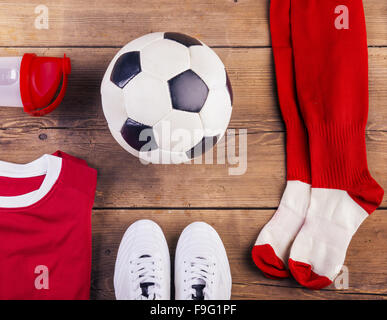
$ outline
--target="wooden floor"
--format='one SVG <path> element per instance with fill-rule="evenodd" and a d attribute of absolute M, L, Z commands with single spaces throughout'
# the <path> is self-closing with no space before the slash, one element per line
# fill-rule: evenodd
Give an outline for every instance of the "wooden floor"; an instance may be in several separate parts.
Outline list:
<path fill-rule="evenodd" d="M 41 1 L 0 1 L 0 56 L 20 55 L 28 51 L 44 55 L 61 56 L 64 52 L 71 58 L 73 70 L 69 82 L 68 92 L 60 108 L 44 118 L 31 118 L 18 109 L 0 107 L 0 159 L 22 163 L 59 149 L 84 159 L 99 172 L 98 185 L 93 214 L 93 254 L 91 294 L 93 299 L 114 299 L 114 293 L 112 281 L 115 259 L 120 240 L 126 228 L 138 218 L 154 219 L 164 230 L 173 256 L 178 237 L 183 228 L 191 222 L 201 220 L 212 224 L 223 238 L 233 272 L 233 299 L 387 299 L 387 198 L 382 205 L 361 227 L 351 243 L 345 263 L 349 271 L 349 289 L 337 290 L 334 286 L 315 292 L 303 289 L 292 279 L 280 281 L 266 279 L 255 267 L 250 258 L 250 250 L 260 230 L 275 211 L 285 184 L 284 128 L 279 115 L 268 26 L 268 0 L 184 0 L 110 1 L 49 0 L 43 1 L 49 9 L 49 30 L 34 29 L 35 8 Z M 121 46 L 138 36 L 155 31 L 179 31 L 199 38 L 214 48 L 226 65 L 233 85 L 235 100 L 230 128 L 248 130 L 248 171 L 242 176 L 228 176 L 229 165 L 212 165 L 146 166 L 120 148 L 110 135 L 102 112 L 99 89 L 101 80 L 108 63 Z M 370 72 L 370 113 L 367 131 L 367 147 L 370 170 L 378 182 L 387 190 L 387 2 L 383 0 L 365 0 L 368 33 Z"/>

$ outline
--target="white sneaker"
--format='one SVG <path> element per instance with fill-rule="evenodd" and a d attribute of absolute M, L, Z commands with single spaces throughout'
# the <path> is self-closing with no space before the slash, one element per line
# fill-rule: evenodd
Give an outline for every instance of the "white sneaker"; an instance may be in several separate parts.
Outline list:
<path fill-rule="evenodd" d="M 209 225 L 203 222 L 195 222 L 186 227 L 179 238 L 176 250 L 175 263 L 175 296 L 176 300 L 230 300 L 232 282 L 229 264 L 224 246 L 217 232 Z"/>
<path fill-rule="evenodd" d="M 118 300 L 170 300 L 170 258 L 167 243 L 161 228 L 155 223 L 149 220 L 139 220 L 131 225 L 126 231 L 120 244 L 115 265 L 114 280 L 115 295 Z"/>

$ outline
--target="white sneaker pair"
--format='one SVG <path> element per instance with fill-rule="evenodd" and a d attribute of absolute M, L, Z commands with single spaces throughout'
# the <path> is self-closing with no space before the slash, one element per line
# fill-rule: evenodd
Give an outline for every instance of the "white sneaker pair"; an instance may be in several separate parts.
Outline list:
<path fill-rule="evenodd" d="M 139 220 L 131 225 L 126 231 L 119 248 L 115 267 L 114 284 L 116 298 L 120 300 L 170 300 L 170 258 L 168 246 L 161 228 L 151 220 Z M 175 257 L 175 300 L 229 300 L 231 296 L 231 287 L 232 283 L 230 269 L 226 252 L 222 242 L 216 231 L 209 225 L 203 222 L 195 222 L 186 227 L 180 237 L 177 245 Z"/>

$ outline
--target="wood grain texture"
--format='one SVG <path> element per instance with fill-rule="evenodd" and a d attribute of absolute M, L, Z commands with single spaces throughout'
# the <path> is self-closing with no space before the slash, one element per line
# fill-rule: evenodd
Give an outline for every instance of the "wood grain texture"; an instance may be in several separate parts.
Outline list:
<path fill-rule="evenodd" d="M 232 0 L 199 0 L 195 1 L 183 0 L 149 0 L 142 2 L 131 0 L 90 1 L 64 0 L 49 0 L 44 3 L 49 8 L 50 20 L 50 29 L 43 33 L 33 27 L 35 17 L 34 8 L 42 1 L 29 1 L 7 2 L 3 3 L 0 15 L 0 20 L 8 23 L 0 22 L 0 43 L 15 46 L 19 45 L 48 46 L 84 46 L 86 38 L 88 46 L 111 46 L 120 47 L 130 40 L 147 33 L 159 31 L 178 31 L 199 37 L 210 45 L 247 45 L 252 46 L 269 44 L 268 19 L 268 1 L 256 0 L 241 1 L 237 3 Z M 11 19 L 9 12 L 13 12 Z"/>
<path fill-rule="evenodd" d="M 269 30 L 268 26 L 269 0 L 151 0 L 141 2 L 132 0 L 87 1 L 71 0 L 47 0 L 43 2 L 49 9 L 49 30 L 37 30 L 34 26 L 35 19 L 38 15 L 34 13 L 35 7 L 43 3 L 40 0 L 22 1 L 10 1 L 2 0 L 1 4 L 0 17 L 0 44 L 4 46 L 109 46 L 120 47 L 130 40 L 147 33 L 158 31 L 178 31 L 198 37 L 211 46 L 270 46 Z M 364 4 L 367 20 L 368 41 L 371 46 L 387 45 L 387 27 L 385 23 L 385 16 L 387 9 L 387 2 L 378 0 L 365 0 Z"/>
<path fill-rule="evenodd" d="M 43 2 L 49 9 L 49 30 L 37 30 L 34 26 L 35 18 L 39 15 L 34 13 L 35 7 L 43 3 L 40 0 L 22 1 L 10 1 L 2 0 L 0 14 L 0 44 L 4 46 L 45 46 L 49 47 L 60 46 L 109 46 L 120 47 L 130 40 L 150 32 L 161 31 L 178 31 L 198 37 L 211 46 L 270 46 L 269 25 L 269 0 L 151 0 L 144 1 L 120 0 L 99 1 L 95 0 L 84 1 L 72 0 L 47 0 Z M 387 27 L 385 23 L 385 16 L 387 9 L 387 2 L 378 0 L 365 0 L 364 5 L 367 22 L 368 44 L 374 46 L 387 45 Z"/>
<path fill-rule="evenodd" d="M 387 223 L 387 210 L 378 210 L 365 221 L 353 239 L 349 248 L 345 264 L 349 271 L 349 288 L 345 290 L 337 290 L 334 285 L 319 291 L 312 291 L 302 288 L 292 279 L 288 279 L 280 281 L 266 279 L 253 263 L 250 257 L 250 251 L 260 230 L 273 214 L 274 210 L 115 210 L 95 210 L 93 216 L 93 245 L 92 298 L 99 299 L 114 299 L 113 279 L 115 259 L 120 241 L 127 227 L 139 218 L 146 219 L 152 219 L 162 227 L 169 245 L 172 261 L 179 235 L 188 224 L 195 221 L 204 221 L 210 224 L 217 230 L 223 241 L 229 258 L 233 281 L 232 299 L 387 299 L 387 274 L 385 270 L 385 264 L 387 260 L 387 235 L 384 228 Z"/>

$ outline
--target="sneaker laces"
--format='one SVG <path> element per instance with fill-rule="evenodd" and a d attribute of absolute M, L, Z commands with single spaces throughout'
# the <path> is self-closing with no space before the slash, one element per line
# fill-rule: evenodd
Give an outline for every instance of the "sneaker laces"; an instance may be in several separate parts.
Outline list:
<path fill-rule="evenodd" d="M 186 300 L 211 300 L 211 290 L 214 279 L 213 263 L 207 259 L 202 257 L 196 257 L 189 261 L 184 261 L 185 267 L 186 279 L 184 280 L 186 288 L 185 290 L 187 293 Z"/>
<path fill-rule="evenodd" d="M 149 255 L 143 255 L 138 258 L 130 261 L 131 270 L 130 271 L 132 276 L 134 280 L 135 300 L 156 300 L 161 299 L 161 280 L 160 271 L 162 271 L 159 263 L 161 260 L 156 258 Z"/>

